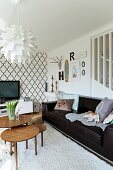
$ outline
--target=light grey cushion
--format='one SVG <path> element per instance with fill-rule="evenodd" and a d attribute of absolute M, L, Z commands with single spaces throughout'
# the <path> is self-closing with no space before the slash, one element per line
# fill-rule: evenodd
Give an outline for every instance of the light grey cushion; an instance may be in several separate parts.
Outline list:
<path fill-rule="evenodd" d="M 63 99 L 74 99 L 73 106 L 72 104 L 72 109 L 76 111 L 78 110 L 79 99 L 79 95 L 77 94 L 71 94 L 63 93 Z"/>
<path fill-rule="evenodd" d="M 56 98 L 59 99 L 63 99 L 63 92 L 62 91 L 58 91 L 54 94 L 56 94 Z"/>
<path fill-rule="evenodd" d="M 103 122 L 106 117 L 110 114 L 113 109 L 113 100 L 111 100 L 106 97 L 106 98 L 103 99 L 97 106 L 95 112 L 99 114 L 99 122 Z"/>

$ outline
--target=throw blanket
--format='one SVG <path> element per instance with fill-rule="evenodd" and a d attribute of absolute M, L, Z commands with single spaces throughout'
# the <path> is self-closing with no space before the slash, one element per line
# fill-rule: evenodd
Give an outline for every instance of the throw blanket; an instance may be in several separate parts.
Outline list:
<path fill-rule="evenodd" d="M 96 112 L 88 111 L 88 113 L 87 111 L 83 117 L 87 119 L 87 121 L 93 122 L 91 121 L 99 122 L 99 116 Z"/>
<path fill-rule="evenodd" d="M 104 131 L 107 125 L 106 125 L 102 123 L 98 123 L 93 120 L 94 121 L 89 121 L 84 117 L 86 114 L 87 113 L 78 114 L 74 113 L 70 113 L 65 115 L 66 119 L 71 120 L 69 121 L 73 122 L 77 120 L 81 122 L 85 125 L 90 126 L 95 126 L 99 127 Z"/>

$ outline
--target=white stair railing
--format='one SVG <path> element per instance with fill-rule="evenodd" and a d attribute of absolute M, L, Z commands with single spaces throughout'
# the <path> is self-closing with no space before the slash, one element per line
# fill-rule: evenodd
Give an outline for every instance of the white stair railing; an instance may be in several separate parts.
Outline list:
<path fill-rule="evenodd" d="M 111 90 L 113 90 L 113 30 L 94 37 L 93 36 L 91 40 L 92 42 L 92 72 L 92 76 L 94 80 L 98 81 L 98 83 L 100 83 L 104 86 L 110 89 Z"/>

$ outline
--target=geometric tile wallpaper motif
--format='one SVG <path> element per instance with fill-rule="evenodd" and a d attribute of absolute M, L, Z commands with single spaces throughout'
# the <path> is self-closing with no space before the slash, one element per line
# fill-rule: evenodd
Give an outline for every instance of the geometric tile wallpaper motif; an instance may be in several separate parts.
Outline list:
<path fill-rule="evenodd" d="M 20 82 L 20 96 L 21 98 L 26 97 L 30 97 L 31 100 L 42 102 L 45 98 L 44 94 L 45 88 L 45 81 L 47 81 L 47 54 L 42 52 L 39 52 L 35 55 L 37 56 L 32 57 L 31 62 L 26 64 L 26 65 L 21 64 L 20 66 L 16 64 L 12 64 L 8 61 L 2 56 L 0 56 L 0 80 L 19 80 Z"/>

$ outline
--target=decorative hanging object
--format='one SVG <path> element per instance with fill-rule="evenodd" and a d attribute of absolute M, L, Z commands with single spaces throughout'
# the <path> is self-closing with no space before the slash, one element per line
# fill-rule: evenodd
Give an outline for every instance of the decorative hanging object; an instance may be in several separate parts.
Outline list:
<path fill-rule="evenodd" d="M 58 81 L 55 82 L 55 86 L 56 90 L 55 88 L 56 92 L 58 89 Z"/>
<path fill-rule="evenodd" d="M 34 38 L 31 33 L 31 32 L 24 31 L 23 27 L 19 25 L 13 25 L 11 26 L 6 28 L 6 30 L 4 30 L 0 36 L 0 42 L 1 52 L 4 56 L 6 59 L 11 61 L 11 63 L 15 63 L 14 62 L 19 64 L 23 63 L 24 65 L 27 60 L 30 61 L 30 57 L 33 52 L 33 50 L 35 47 L 34 43 L 33 45 L 33 40 Z"/>
<path fill-rule="evenodd" d="M 69 62 L 66 58 L 64 67 L 65 77 L 65 82 L 68 82 L 69 80 Z"/>
<path fill-rule="evenodd" d="M 61 58 L 58 58 L 57 55 L 55 59 L 54 57 L 50 59 L 53 60 L 51 63 L 57 63 L 58 64 L 58 68 L 61 69 L 62 65 L 62 61 L 63 59 L 61 55 Z"/>
<path fill-rule="evenodd" d="M 84 70 L 86 63 L 85 65 L 85 61 L 82 61 L 82 65 L 81 63 L 82 69 L 82 76 L 86 75 L 85 74 L 85 68 Z"/>
<path fill-rule="evenodd" d="M 0 35 L 0 42 L 1 52 L 7 60 L 11 61 L 11 63 L 24 64 L 28 61 L 30 62 L 30 57 L 33 53 L 33 51 L 35 51 L 36 46 L 34 44 L 34 37 L 33 37 L 31 32 L 29 31 L 25 31 L 21 25 L 19 23 L 19 11 L 18 14 L 18 25 L 12 25 L 6 28 Z M 13 2 L 18 3 L 20 2 L 20 0 L 16 0 Z"/>
<path fill-rule="evenodd" d="M 52 80 L 51 89 L 52 87 L 51 92 L 54 92 L 54 88 L 53 81 L 54 79 L 53 74 L 51 80 Z"/>

